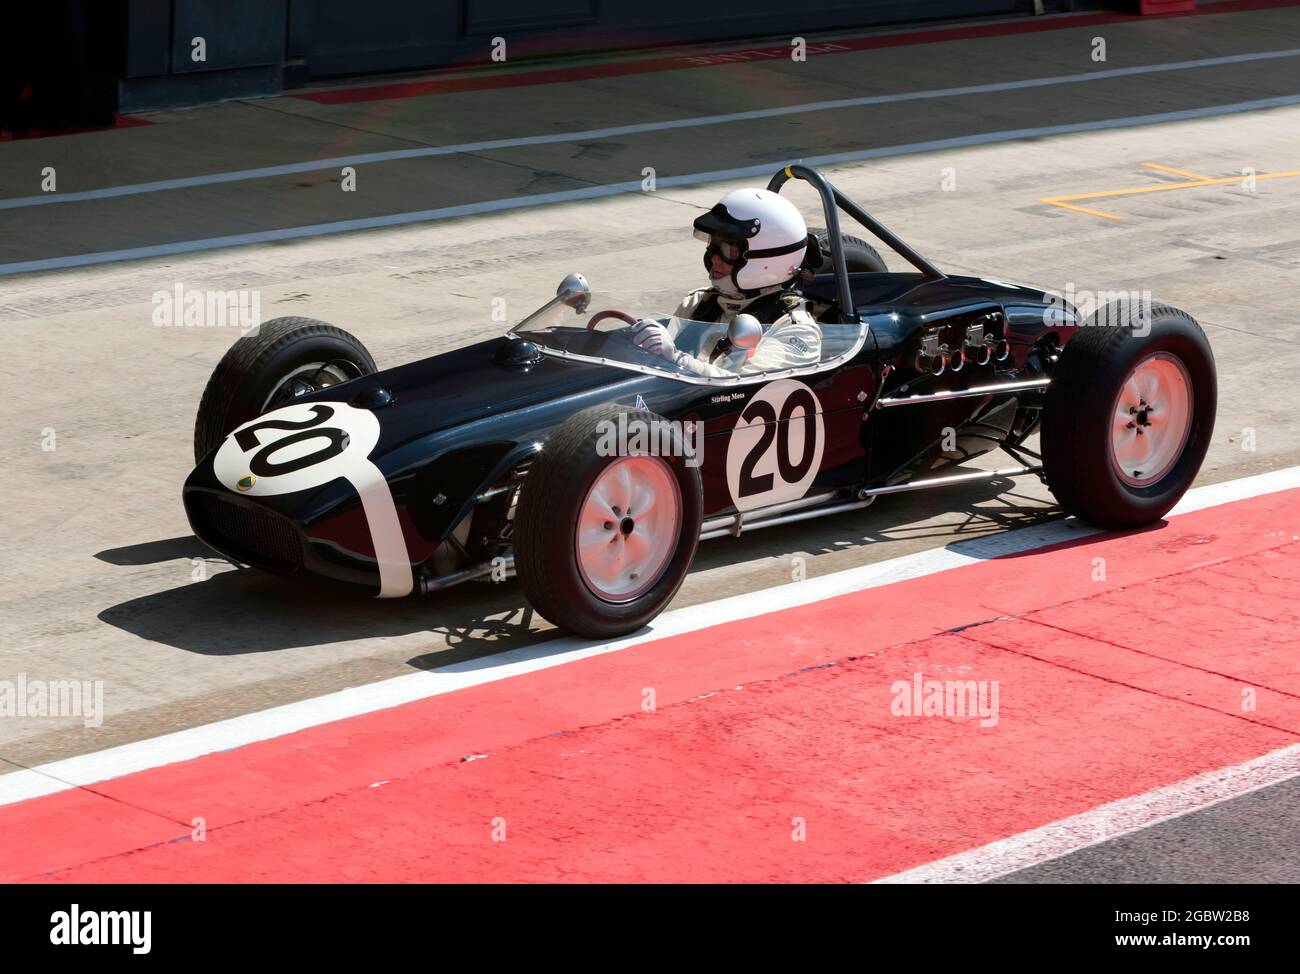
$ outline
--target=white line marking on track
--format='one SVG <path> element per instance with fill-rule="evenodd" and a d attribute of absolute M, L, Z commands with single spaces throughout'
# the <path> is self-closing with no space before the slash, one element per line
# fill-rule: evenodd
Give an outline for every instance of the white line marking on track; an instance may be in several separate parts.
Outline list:
<path fill-rule="evenodd" d="M 0 775 L 0 806 L 26 800 L 290 734 L 300 730 L 628 648 L 664 638 L 825 600 L 836 596 L 919 577 L 1005 555 L 1019 553 L 1100 533 L 1071 518 L 967 541 L 665 613 L 643 632 L 602 644 L 561 637 L 495 655 L 468 660 L 437 669 L 410 674 L 148 739 Z M 1300 488 L 1299 466 L 1191 490 L 1170 516 L 1279 491 Z"/>
<path fill-rule="evenodd" d="M 0 210 L 120 197 L 316 171 L 381 162 L 591 140 L 856 107 L 1042 87 L 1300 56 L 1300 48 L 1296 48 L 1110 69 L 1012 81 L 831 100 L 730 113 L 633 124 L 587 130 L 377 152 L 110 187 L 77 192 L 0 199 Z"/>
<path fill-rule="evenodd" d="M 302 238 L 457 218 L 513 209 L 600 198 L 644 191 L 638 180 L 535 195 L 519 196 L 424 210 L 114 250 L 0 264 L 0 276 L 84 266 Z M 796 160 L 808 165 L 820 166 L 1036 138 L 1197 119 L 1300 104 L 1300 94 L 1198 108 L 1113 119 L 1009 130 L 808 157 Z M 656 184 L 661 189 L 770 175 L 778 167 L 766 164 L 725 170 L 659 177 Z"/>
<path fill-rule="evenodd" d="M 1295 744 L 1240 764 L 1201 774 L 1173 784 L 1099 806 L 1068 818 L 873 882 L 888 884 L 941 884 L 986 882 L 1118 838 L 1300 776 L 1300 744 Z"/>

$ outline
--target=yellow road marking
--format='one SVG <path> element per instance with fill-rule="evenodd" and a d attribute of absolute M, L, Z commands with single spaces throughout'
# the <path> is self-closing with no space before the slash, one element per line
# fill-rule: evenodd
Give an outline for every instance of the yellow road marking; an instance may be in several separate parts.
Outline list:
<path fill-rule="evenodd" d="M 1144 167 L 1184 176 L 1197 181 L 1204 181 L 1212 178 L 1183 170 L 1152 163 L 1143 163 Z"/>
<path fill-rule="evenodd" d="M 1038 202 L 1056 206 L 1119 222 L 1123 217 L 1090 208 L 1072 205 L 1073 201 L 1123 197 L 1151 193 L 1164 192 L 1241 182 L 1248 177 L 1240 175 L 1216 178 L 1206 177 L 1149 163 L 1143 165 L 1191 177 L 1186 182 L 1166 183 L 1157 185 L 1068 195 L 1055 197 L 1039 198 Z M 1273 179 L 1293 178 L 1300 176 L 1300 170 L 1275 173 L 1256 174 L 1253 179 L 1257 181 Z"/>
<path fill-rule="evenodd" d="M 1057 199 L 1042 199 L 1040 202 L 1050 203 L 1060 207 L 1111 220 L 1119 221 L 1123 218 L 1102 211 L 1074 205 L 1069 203 L 1063 202 Z"/>

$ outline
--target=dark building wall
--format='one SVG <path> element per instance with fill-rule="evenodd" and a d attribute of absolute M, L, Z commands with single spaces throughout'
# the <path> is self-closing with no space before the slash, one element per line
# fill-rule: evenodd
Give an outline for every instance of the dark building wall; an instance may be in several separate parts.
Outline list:
<path fill-rule="evenodd" d="M 505 37 L 511 58 L 786 33 L 790 34 L 945 17 L 1007 13 L 1016 8 L 1015 0 L 808 0 L 793 5 L 787 0 L 755 0 L 702 3 L 697 0 L 449 0 L 421 5 L 410 0 L 370 0 L 364 25 L 356 23 L 354 0 L 291 0 L 290 21 L 302 20 L 298 47 L 304 59 L 303 75 L 310 79 L 474 61 L 485 62 L 492 36 Z"/>
<path fill-rule="evenodd" d="M 227 98 L 274 94 L 282 89 L 287 47 L 288 0 L 127 0 L 126 69 L 120 85 L 120 110 L 127 111 L 192 104 Z M 204 42 L 201 50 L 194 46 L 196 37 Z"/>
<path fill-rule="evenodd" d="M 130 111 L 276 93 L 287 87 L 341 76 L 413 70 L 454 64 L 489 63 L 492 37 L 505 37 L 510 61 L 541 56 L 777 34 L 795 34 L 940 18 L 1008 13 L 1026 5 L 1015 0 L 800 0 L 713 0 L 463 0 L 214 0 L 104 0 L 125 10 L 119 109 Z M 195 60 L 193 38 L 206 42 L 206 60 Z"/>
<path fill-rule="evenodd" d="M 0 135 L 25 134 L 77 126 L 88 127 L 112 123 L 117 102 L 117 84 L 123 73 L 126 0 L 43 0 L 28 2 L 0 0 Z"/>

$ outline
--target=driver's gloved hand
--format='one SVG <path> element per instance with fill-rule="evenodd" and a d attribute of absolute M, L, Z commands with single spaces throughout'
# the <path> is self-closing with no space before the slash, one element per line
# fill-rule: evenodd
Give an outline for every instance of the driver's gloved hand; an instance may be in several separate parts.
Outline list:
<path fill-rule="evenodd" d="M 675 360 L 678 351 L 669 332 L 662 324 L 651 320 L 641 320 L 633 328 L 631 340 L 634 344 L 646 351 L 659 355 L 671 361 Z"/>

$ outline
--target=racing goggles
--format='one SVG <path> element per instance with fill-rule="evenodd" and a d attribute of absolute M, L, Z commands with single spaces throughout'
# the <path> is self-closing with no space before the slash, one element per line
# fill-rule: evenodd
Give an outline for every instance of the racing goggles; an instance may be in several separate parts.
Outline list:
<path fill-rule="evenodd" d="M 761 227 L 760 220 L 738 220 L 732 217 L 722 204 L 718 203 L 709 212 L 698 217 L 693 224 L 694 236 L 708 244 L 704 258 L 705 268 L 709 266 L 714 255 L 735 269 L 742 265 L 746 259 L 747 241 L 758 233 Z"/>
<path fill-rule="evenodd" d="M 731 239 L 710 236 L 697 231 L 695 236 L 708 243 L 704 257 L 705 266 L 709 267 L 715 256 L 728 266 L 735 267 L 743 263 L 743 257 L 746 249 L 745 244 Z"/>

